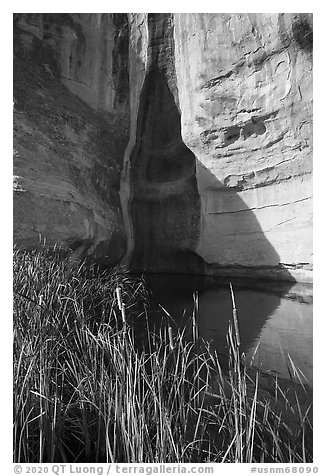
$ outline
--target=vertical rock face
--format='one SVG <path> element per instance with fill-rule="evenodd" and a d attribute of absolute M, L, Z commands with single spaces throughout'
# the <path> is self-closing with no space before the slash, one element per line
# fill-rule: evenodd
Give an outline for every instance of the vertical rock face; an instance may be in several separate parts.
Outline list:
<path fill-rule="evenodd" d="M 201 201 L 200 241 L 195 251 L 205 260 L 207 272 L 237 272 L 250 268 L 250 274 L 259 271 L 266 275 L 293 276 L 297 279 L 311 279 L 312 247 L 311 224 L 312 220 L 311 191 L 312 141 L 312 17 L 306 14 L 175 14 L 175 60 L 181 115 L 183 140 L 197 158 L 197 180 Z"/>
<path fill-rule="evenodd" d="M 136 144 L 130 158 L 131 176 L 130 214 L 132 218 L 134 251 L 133 263 L 136 267 L 157 270 L 187 270 L 216 274 L 230 274 L 311 280 L 312 246 L 311 226 L 312 218 L 311 196 L 312 134 L 312 20 L 310 15 L 302 14 L 159 14 L 147 16 L 148 34 L 146 73 L 138 105 Z"/>
<path fill-rule="evenodd" d="M 129 134 L 129 86 L 128 82 L 129 32 L 127 15 L 121 14 L 19 14 L 14 17 L 14 188 L 14 240 L 22 247 L 37 247 L 40 234 L 50 244 L 56 243 L 76 249 L 77 256 L 90 252 L 108 264 L 119 261 L 124 254 L 126 241 L 119 197 L 120 172 L 123 165 L 123 156 Z"/>
<path fill-rule="evenodd" d="M 108 263 L 116 262 L 122 257 L 136 269 L 275 277 L 311 281 L 312 259 L 311 157 L 312 153 L 312 19 L 310 14 L 184 14 L 17 14 L 14 19 L 15 45 L 14 89 L 15 99 L 14 130 L 15 136 L 15 239 L 21 246 L 36 246 L 39 233 L 51 242 L 59 242 L 96 256 Z"/>
<path fill-rule="evenodd" d="M 195 166 L 195 156 L 184 144 L 181 137 L 181 127 L 180 112 L 177 106 L 178 102 L 174 62 L 173 16 L 165 14 L 148 14 L 148 50 L 146 74 L 140 96 L 137 123 L 135 146 L 131 155 L 131 185 L 132 191 L 131 214 L 134 232 L 134 249 L 132 265 L 137 268 L 151 270 L 197 271 L 194 261 L 199 261 L 193 252 L 199 239 L 200 204 L 196 181 Z"/>
<path fill-rule="evenodd" d="M 61 82 L 72 92 L 93 108 L 108 111 L 127 110 L 129 102 L 129 27 L 127 14 L 16 14 L 14 21 L 16 29 L 15 38 L 19 37 L 20 45 L 31 54 L 37 38 L 42 51 L 34 52 L 39 55 L 43 68 L 50 74 L 57 75 Z"/>

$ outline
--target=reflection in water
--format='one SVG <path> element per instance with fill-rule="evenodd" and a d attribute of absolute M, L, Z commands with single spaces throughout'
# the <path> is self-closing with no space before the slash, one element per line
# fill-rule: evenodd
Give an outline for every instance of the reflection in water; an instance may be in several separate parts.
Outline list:
<path fill-rule="evenodd" d="M 295 299 L 289 299 L 276 292 L 271 293 L 268 289 L 262 290 L 262 283 L 238 281 L 234 280 L 233 285 L 238 314 L 241 339 L 241 350 L 246 353 L 248 363 L 252 361 L 255 366 L 278 373 L 285 378 L 289 378 L 289 354 L 296 367 L 302 371 L 308 381 L 312 383 L 313 374 L 312 369 L 312 304 Z M 148 275 L 146 278 L 147 284 L 152 293 L 152 305 L 161 304 L 177 323 L 174 324 L 180 327 L 190 322 L 193 306 L 192 294 L 197 289 L 199 296 L 199 332 L 222 356 L 226 354 L 226 335 L 229 321 L 232 317 L 232 304 L 228 283 L 217 278 L 207 278 L 198 276 L 164 275 Z M 153 311 L 150 318 L 158 325 L 158 314 Z M 254 284 L 259 284 L 259 290 Z"/>
<path fill-rule="evenodd" d="M 252 352 L 253 347 L 260 342 L 260 345 L 254 361 L 254 365 L 260 365 L 264 368 L 275 370 L 285 376 L 289 376 L 286 363 L 288 362 L 287 353 L 291 357 L 296 367 L 300 369 L 311 384 L 313 380 L 313 332 L 312 305 L 289 300 L 285 299 L 281 299 L 278 307 L 266 322 L 257 341 L 250 349 L 248 355 Z"/>

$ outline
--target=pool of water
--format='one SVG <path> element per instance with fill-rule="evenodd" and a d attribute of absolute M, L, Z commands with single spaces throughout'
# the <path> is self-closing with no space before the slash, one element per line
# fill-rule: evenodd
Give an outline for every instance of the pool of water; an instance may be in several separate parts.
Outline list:
<path fill-rule="evenodd" d="M 313 378 L 313 328 L 312 285 L 297 285 L 249 280 L 232 280 L 238 316 L 241 341 L 241 350 L 245 352 L 247 361 L 265 371 L 272 371 L 285 378 L 290 378 L 291 358 L 296 368 L 300 370 L 311 385 Z M 182 275 L 146 275 L 145 279 L 150 292 L 150 315 L 154 326 L 168 325 L 179 326 L 190 325 L 193 306 L 193 293 L 198 290 L 199 308 L 198 326 L 200 336 L 206 339 L 222 356 L 226 354 L 226 335 L 229 321 L 232 317 L 232 303 L 228 281 L 216 278 Z M 167 317 L 162 321 L 162 312 L 157 311 L 160 304 L 173 319 Z"/>

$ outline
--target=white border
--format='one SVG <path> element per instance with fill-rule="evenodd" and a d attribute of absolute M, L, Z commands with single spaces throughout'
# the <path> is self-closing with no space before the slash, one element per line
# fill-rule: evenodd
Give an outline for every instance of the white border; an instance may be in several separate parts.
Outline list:
<path fill-rule="evenodd" d="M 1 414 L 1 474 L 13 475 L 12 452 L 12 290 L 12 158 L 12 13 L 17 12 L 78 12 L 82 13 L 105 12 L 109 9 L 111 13 L 127 12 L 242 12 L 314 12 L 314 18 L 314 195 L 314 250 L 315 254 L 314 289 L 314 462 L 311 466 L 319 466 L 319 474 L 324 474 L 325 463 L 323 461 L 324 451 L 325 407 L 322 402 L 326 399 L 325 375 L 324 365 L 325 361 L 326 337 L 325 327 L 326 317 L 325 302 L 322 295 L 326 293 L 326 287 L 323 278 L 325 264 L 325 246 L 326 230 L 323 225 L 325 221 L 326 189 L 325 185 L 326 179 L 325 160 L 323 152 L 325 139 L 324 98 L 326 94 L 325 51 L 326 11 L 321 2 L 306 1 L 240 2 L 231 1 L 223 2 L 213 1 L 188 2 L 165 1 L 161 3 L 120 1 L 112 4 L 107 1 L 79 2 L 62 0 L 51 3 L 36 1 L 15 1 L 2 6 L 1 52 L 1 175 L 0 197 L 2 230 L 1 235 L 1 320 Z M 238 465 L 217 465 L 215 474 L 230 474 L 243 475 L 250 472 L 250 465 Z M 279 465 L 279 467 L 292 465 Z"/>

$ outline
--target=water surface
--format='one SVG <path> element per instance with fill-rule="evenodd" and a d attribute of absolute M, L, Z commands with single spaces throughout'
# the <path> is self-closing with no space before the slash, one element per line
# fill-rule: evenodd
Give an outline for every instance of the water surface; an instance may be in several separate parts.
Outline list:
<path fill-rule="evenodd" d="M 303 373 L 308 382 L 312 384 L 313 374 L 312 368 L 313 342 L 312 285 L 303 285 L 281 284 L 250 280 L 232 280 L 239 322 L 241 341 L 241 349 L 246 355 L 247 361 L 264 370 L 274 372 L 285 378 L 290 378 L 291 359 L 296 367 Z M 151 318 L 155 325 L 172 325 L 177 326 L 190 325 L 193 308 L 193 294 L 197 289 L 199 298 L 199 332 L 222 356 L 226 355 L 226 335 L 229 321 L 232 317 L 232 304 L 228 281 L 217 278 L 183 275 L 148 275 L 144 278 L 151 293 Z M 168 317 L 161 323 L 161 313 L 155 312 L 159 304 L 172 316 L 175 323 Z"/>

